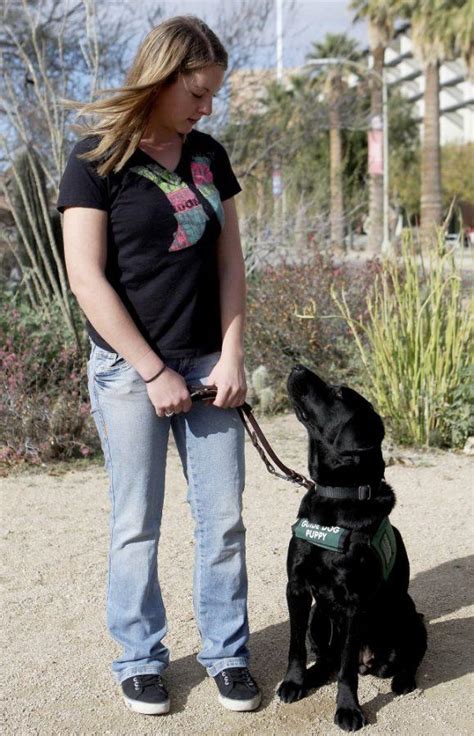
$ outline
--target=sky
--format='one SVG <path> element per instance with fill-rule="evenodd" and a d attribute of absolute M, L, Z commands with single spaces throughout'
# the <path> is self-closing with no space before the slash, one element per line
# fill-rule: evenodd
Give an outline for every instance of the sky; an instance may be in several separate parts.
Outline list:
<path fill-rule="evenodd" d="M 349 0 L 283 0 L 283 27 L 284 31 L 283 52 L 283 67 L 293 67 L 302 65 L 313 41 L 321 40 L 328 33 L 345 33 L 357 39 L 363 48 L 368 44 L 366 22 L 353 24 L 354 13 L 349 9 Z M 201 17 L 212 26 L 213 21 L 225 6 L 244 4 L 249 0 L 166 0 L 160 0 L 159 5 L 165 10 L 165 17 L 173 15 L 191 13 Z M 276 33 L 276 17 L 274 11 L 269 17 L 262 39 L 262 47 L 257 50 L 253 67 L 269 67 L 275 65 L 275 56 L 272 42 Z M 255 0 L 256 4 L 262 0 Z"/>

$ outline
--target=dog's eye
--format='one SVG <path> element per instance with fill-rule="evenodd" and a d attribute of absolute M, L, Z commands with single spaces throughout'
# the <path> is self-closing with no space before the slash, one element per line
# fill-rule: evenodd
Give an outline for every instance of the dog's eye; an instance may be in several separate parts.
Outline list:
<path fill-rule="evenodd" d="M 300 407 L 296 407 L 296 414 L 299 419 L 304 422 L 308 421 L 309 417 L 308 416 Z"/>

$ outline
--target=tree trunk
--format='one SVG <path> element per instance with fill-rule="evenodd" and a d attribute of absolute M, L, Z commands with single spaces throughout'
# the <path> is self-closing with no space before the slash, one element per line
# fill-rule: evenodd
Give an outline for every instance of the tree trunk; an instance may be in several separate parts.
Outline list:
<path fill-rule="evenodd" d="M 383 236 L 383 174 L 370 174 L 369 181 L 369 217 L 370 227 L 368 235 L 368 246 L 367 248 L 370 253 L 380 253 Z M 380 45 L 371 49 L 374 63 L 373 69 L 377 74 L 371 75 L 371 124 L 376 116 L 382 121 L 383 109 L 382 76 L 383 72 L 385 48 Z"/>
<path fill-rule="evenodd" d="M 441 173 L 440 162 L 440 136 L 439 113 L 439 63 L 430 63 L 425 66 L 424 119 L 423 139 L 421 150 L 421 236 L 423 242 L 427 242 L 429 238 L 433 236 L 434 227 L 442 223 Z"/>
<path fill-rule="evenodd" d="M 331 246 L 340 249 L 344 249 L 344 216 L 343 193 L 342 166 L 342 141 L 340 125 L 339 106 L 339 98 L 336 93 L 337 85 L 333 85 L 333 93 L 330 98 L 330 109 L 329 113 L 330 127 L 330 200 L 331 242 Z"/>

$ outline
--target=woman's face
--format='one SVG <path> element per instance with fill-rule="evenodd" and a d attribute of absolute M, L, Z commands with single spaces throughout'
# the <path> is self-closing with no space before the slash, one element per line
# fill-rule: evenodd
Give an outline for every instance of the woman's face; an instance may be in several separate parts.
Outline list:
<path fill-rule="evenodd" d="M 152 115 L 153 123 L 181 134 L 186 134 L 190 132 L 195 124 L 205 115 L 210 115 L 212 111 L 212 98 L 219 90 L 223 82 L 224 74 L 224 69 L 216 64 L 188 74 L 180 74 L 175 82 L 159 91 L 156 100 Z"/>

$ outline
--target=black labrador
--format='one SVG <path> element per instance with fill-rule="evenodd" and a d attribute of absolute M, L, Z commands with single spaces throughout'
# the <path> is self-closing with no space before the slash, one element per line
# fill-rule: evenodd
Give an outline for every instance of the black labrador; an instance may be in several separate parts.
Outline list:
<path fill-rule="evenodd" d="M 307 429 L 309 437 L 309 472 L 315 484 L 303 497 L 289 546 L 287 598 L 291 630 L 287 673 L 277 692 L 281 700 L 288 703 L 301 699 L 310 688 L 321 686 L 336 672 L 338 682 L 335 723 L 346 731 L 356 731 L 366 724 L 357 696 L 358 673 L 392 678 L 391 689 L 397 696 L 416 689 L 415 674 L 426 650 L 427 634 L 422 618 L 408 593 L 409 561 L 400 533 L 390 524 L 388 517 L 395 504 L 394 492 L 384 479 L 385 466 L 381 450 L 384 428 L 382 420 L 368 401 L 355 391 L 345 386 L 330 385 L 302 365 L 296 365 L 289 376 L 288 389 L 297 417 Z M 306 635 L 316 658 L 314 664 L 307 669 Z"/>

